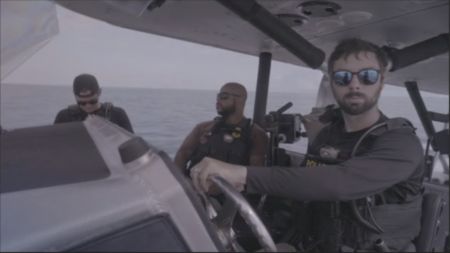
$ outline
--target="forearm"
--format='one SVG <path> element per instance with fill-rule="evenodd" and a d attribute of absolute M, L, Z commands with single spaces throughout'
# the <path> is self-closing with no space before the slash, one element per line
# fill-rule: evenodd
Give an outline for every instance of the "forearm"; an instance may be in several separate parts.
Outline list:
<path fill-rule="evenodd" d="M 254 193 L 267 194 L 275 196 L 288 198 L 302 201 L 309 200 L 333 200 L 337 198 L 339 186 L 337 181 L 333 180 L 329 172 L 325 173 L 320 173 L 317 166 L 314 171 L 309 168 L 303 167 L 299 167 L 295 168 L 291 167 L 258 167 L 252 166 L 247 168 L 247 172 L 246 189 L 248 193 Z"/>
<path fill-rule="evenodd" d="M 260 193 L 290 198 L 300 200 L 349 200 L 363 197 L 378 193 L 402 181 L 407 180 L 422 161 L 422 153 L 420 144 L 410 138 L 389 141 L 389 136 L 385 142 L 374 145 L 372 152 L 368 155 L 352 158 L 338 165 L 329 165 L 313 167 L 299 167 L 295 168 L 277 167 L 248 167 L 248 172 L 246 181 L 247 185 L 246 190 L 251 193 Z"/>
<path fill-rule="evenodd" d="M 312 168 L 306 167 L 300 167 L 296 168 L 288 167 L 249 167 L 247 178 L 247 191 L 250 193 L 259 193 L 294 199 L 303 201 L 308 200 L 316 200 L 327 201 L 356 199 L 376 193 L 387 187 L 393 185 L 395 181 L 387 180 L 383 182 L 377 182 L 377 184 L 370 183 L 370 180 L 359 178 L 355 175 L 349 174 L 345 167 L 339 166 L 321 166 Z"/>

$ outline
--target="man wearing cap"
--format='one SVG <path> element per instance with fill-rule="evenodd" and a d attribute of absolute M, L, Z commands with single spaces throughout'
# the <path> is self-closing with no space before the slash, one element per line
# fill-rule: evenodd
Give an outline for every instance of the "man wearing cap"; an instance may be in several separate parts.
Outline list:
<path fill-rule="evenodd" d="M 59 112 L 56 117 L 54 123 L 56 124 L 77 121 L 82 121 L 90 114 L 94 114 L 105 118 L 125 129 L 132 133 L 134 132 L 126 112 L 122 108 L 114 106 L 110 103 L 100 103 L 99 98 L 101 94 L 101 90 L 95 77 L 89 74 L 80 74 L 74 79 L 73 86 L 73 90 L 77 104 L 75 105 L 71 105 Z"/>

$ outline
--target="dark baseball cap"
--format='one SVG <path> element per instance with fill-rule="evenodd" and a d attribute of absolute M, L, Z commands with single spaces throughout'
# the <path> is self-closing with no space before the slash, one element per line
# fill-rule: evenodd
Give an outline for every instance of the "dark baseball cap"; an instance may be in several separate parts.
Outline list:
<path fill-rule="evenodd" d="M 98 93 L 100 88 L 96 79 L 93 75 L 89 74 L 80 74 L 74 79 L 73 86 L 73 91 L 76 96 L 83 97 L 88 97 L 94 95 Z"/>

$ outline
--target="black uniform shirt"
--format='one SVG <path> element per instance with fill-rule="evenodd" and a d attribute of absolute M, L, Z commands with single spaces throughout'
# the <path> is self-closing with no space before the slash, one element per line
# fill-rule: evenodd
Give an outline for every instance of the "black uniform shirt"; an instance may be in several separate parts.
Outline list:
<path fill-rule="evenodd" d="M 57 115 L 55 119 L 54 124 L 68 122 L 81 121 L 85 120 L 88 115 L 85 111 L 81 110 L 78 106 L 69 106 L 69 107 L 60 111 Z M 127 130 L 133 134 L 133 129 L 126 113 L 122 108 L 111 105 L 108 119 L 112 122 Z M 100 108 L 92 114 L 104 117 L 106 116 L 106 107 L 103 103 Z"/>
<path fill-rule="evenodd" d="M 252 193 L 262 193 L 301 201 L 310 200 L 322 201 L 353 200 L 377 194 L 387 190 L 399 201 L 403 201 L 411 194 L 418 194 L 421 190 L 422 180 L 424 169 L 422 146 L 413 129 L 408 127 L 392 129 L 373 139 L 370 145 L 360 150 L 355 157 L 349 159 L 349 147 L 353 146 L 362 133 L 344 133 L 342 124 L 331 124 L 329 129 L 324 129 L 318 135 L 324 135 L 324 131 L 329 131 L 329 138 L 325 138 L 323 145 L 310 149 L 313 156 L 318 154 L 321 148 L 325 148 L 325 152 L 337 154 L 338 162 L 334 164 L 317 164 L 313 167 L 248 167 L 247 182 L 247 192 Z M 333 146 L 338 145 L 342 150 L 337 150 L 325 146 Z M 387 119 L 383 115 L 380 121 Z"/>

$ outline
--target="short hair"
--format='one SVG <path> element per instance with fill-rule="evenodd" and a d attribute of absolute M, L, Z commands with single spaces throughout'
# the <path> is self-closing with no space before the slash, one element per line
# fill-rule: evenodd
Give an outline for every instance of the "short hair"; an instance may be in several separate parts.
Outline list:
<path fill-rule="evenodd" d="M 98 93 L 100 88 L 96 79 L 94 75 L 88 74 L 80 74 L 74 79 L 73 86 L 73 91 L 76 96 L 83 97 L 88 97 Z M 83 94 L 87 92 L 89 93 L 85 94 Z"/>
<path fill-rule="evenodd" d="M 348 38 L 350 39 L 345 39 L 339 42 L 329 57 L 328 62 L 328 71 L 330 74 L 333 70 L 333 66 L 336 61 L 341 58 L 346 58 L 350 55 L 354 54 L 356 55 L 362 52 L 370 52 L 374 53 L 377 59 L 381 69 L 381 72 L 384 72 L 388 64 L 388 58 L 386 53 L 378 46 L 370 42 L 357 38 Z"/>

